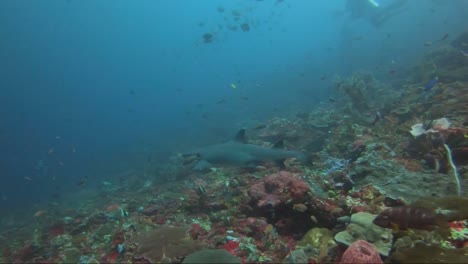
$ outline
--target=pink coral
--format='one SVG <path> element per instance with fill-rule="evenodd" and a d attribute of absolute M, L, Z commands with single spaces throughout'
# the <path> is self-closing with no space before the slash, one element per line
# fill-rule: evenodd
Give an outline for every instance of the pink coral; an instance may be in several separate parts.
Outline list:
<path fill-rule="evenodd" d="M 266 194 L 262 199 L 258 200 L 257 205 L 260 207 L 268 206 L 275 207 L 279 205 L 283 202 L 278 195 L 270 194 Z"/>
<path fill-rule="evenodd" d="M 258 207 L 276 207 L 289 201 L 296 202 L 303 202 L 306 193 L 310 191 L 309 185 L 301 179 L 286 171 L 281 171 L 281 172 L 269 175 L 260 180 L 256 181 L 249 190 L 249 195 L 252 200 L 255 201 Z"/>
<path fill-rule="evenodd" d="M 349 246 L 342 256 L 340 264 L 351 263 L 361 264 L 368 263 L 383 263 L 377 250 L 375 246 L 363 240 L 358 240 Z"/>
<path fill-rule="evenodd" d="M 263 181 L 264 180 L 258 180 L 250 187 L 249 191 L 249 195 L 252 199 L 257 200 L 261 199 L 266 194 L 265 185 Z"/>
<path fill-rule="evenodd" d="M 305 197 L 306 193 L 310 191 L 310 187 L 307 183 L 300 179 L 296 178 L 292 178 L 290 185 L 289 191 L 292 199 L 297 202 L 302 201 Z"/>
<path fill-rule="evenodd" d="M 280 172 L 276 174 L 272 174 L 268 176 L 264 177 L 264 179 L 263 179 L 266 189 L 271 191 L 275 190 L 279 190 L 281 191 L 286 188 L 292 176 L 291 173 L 284 171 L 280 171 Z"/>

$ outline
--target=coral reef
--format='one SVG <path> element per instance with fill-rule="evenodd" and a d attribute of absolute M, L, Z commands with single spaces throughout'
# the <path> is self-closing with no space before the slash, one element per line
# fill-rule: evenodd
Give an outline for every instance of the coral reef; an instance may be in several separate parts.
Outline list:
<path fill-rule="evenodd" d="M 468 89 L 466 47 L 468 33 L 464 33 L 449 46 L 435 47 L 398 83 L 363 72 L 335 79 L 330 101 L 286 118 L 275 117 L 249 129 L 252 144 L 269 147 L 279 140 L 284 140 L 286 148 L 303 151 L 309 158 L 305 162 L 289 159 L 281 169 L 274 162 L 255 167 L 209 167 L 202 171 L 195 171 L 176 154 L 167 162 L 149 162 L 141 170 L 133 169 L 115 174 L 113 180 L 98 182 L 96 189 L 88 189 L 47 205 L 36 205 L 31 210 L 24 208 L 18 212 L 3 212 L 0 218 L 0 262 L 11 263 L 187 263 L 195 262 L 240 263 L 340 263 L 467 262 L 468 236 L 467 192 L 468 188 Z M 412 223 L 412 228 L 397 229 L 396 220 L 383 229 L 373 223 L 377 214 L 398 206 L 416 206 L 435 213 L 434 224 L 428 231 L 422 224 Z"/>

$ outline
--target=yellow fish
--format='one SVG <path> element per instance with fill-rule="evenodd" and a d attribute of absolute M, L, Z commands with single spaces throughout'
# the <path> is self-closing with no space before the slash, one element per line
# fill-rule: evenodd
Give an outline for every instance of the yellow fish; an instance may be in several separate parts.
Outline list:
<path fill-rule="evenodd" d="M 307 206 L 301 203 L 297 203 L 299 204 L 294 204 L 293 206 L 293 210 L 301 212 L 305 212 L 307 210 Z"/>
<path fill-rule="evenodd" d="M 273 226 L 272 224 L 268 224 L 265 228 L 263 232 L 264 232 L 265 236 L 266 235 L 270 234 L 273 230 Z"/>
<path fill-rule="evenodd" d="M 233 83 L 232 82 L 230 86 L 232 87 L 230 88 L 237 89 L 237 86 Z"/>

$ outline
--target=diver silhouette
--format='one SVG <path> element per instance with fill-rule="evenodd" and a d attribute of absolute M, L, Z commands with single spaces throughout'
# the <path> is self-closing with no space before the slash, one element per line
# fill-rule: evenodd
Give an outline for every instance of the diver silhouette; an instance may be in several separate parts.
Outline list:
<path fill-rule="evenodd" d="M 350 13 L 350 18 L 354 19 L 361 18 L 368 20 L 373 26 L 378 27 L 382 25 L 395 15 L 401 12 L 408 0 L 388 0 L 384 2 L 377 0 L 347 0 L 346 5 L 346 12 Z"/>

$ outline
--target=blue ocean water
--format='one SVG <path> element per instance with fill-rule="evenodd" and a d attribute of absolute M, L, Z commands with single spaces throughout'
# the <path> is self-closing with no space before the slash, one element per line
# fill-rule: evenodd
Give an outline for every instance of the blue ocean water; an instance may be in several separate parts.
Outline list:
<path fill-rule="evenodd" d="M 240 1 L 126 0 L 2 0 L 0 4 L 0 130 L 1 210 L 15 210 L 57 200 L 79 189 L 77 182 L 86 177 L 92 186 L 120 172 L 132 169 L 138 171 L 149 158 L 162 162 L 172 155 L 192 147 L 225 139 L 232 136 L 239 128 L 253 126 L 275 116 L 293 116 L 328 100 L 331 82 L 336 75 L 346 76 L 360 69 L 372 70 L 376 76 L 389 79 L 388 71 L 404 71 L 427 51 L 426 41 L 435 46 L 444 44 L 436 41 L 445 35 L 454 36 L 465 30 L 468 1 L 412 0 L 377 26 L 369 14 L 351 14 L 346 1 L 308 0 L 261 1 L 249 0 Z M 380 7 L 391 6 L 391 0 L 380 0 Z M 202 37 L 210 33 L 209 43 Z M 248 30 L 240 26 L 248 23 Z"/>

